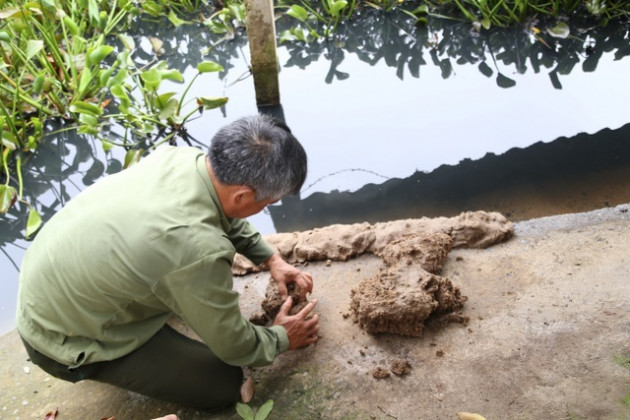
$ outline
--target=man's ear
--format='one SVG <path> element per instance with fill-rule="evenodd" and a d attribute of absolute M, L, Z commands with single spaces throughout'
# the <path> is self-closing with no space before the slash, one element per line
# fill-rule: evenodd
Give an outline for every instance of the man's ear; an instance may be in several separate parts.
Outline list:
<path fill-rule="evenodd" d="M 231 197 L 234 205 L 239 206 L 245 201 L 250 200 L 255 200 L 255 191 L 251 187 L 247 186 L 242 186 L 232 186 L 233 190 L 231 193 Z"/>

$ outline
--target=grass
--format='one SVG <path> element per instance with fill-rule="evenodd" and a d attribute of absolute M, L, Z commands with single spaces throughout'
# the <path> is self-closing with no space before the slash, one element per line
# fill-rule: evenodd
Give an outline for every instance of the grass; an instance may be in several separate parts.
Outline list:
<path fill-rule="evenodd" d="M 630 351 L 621 355 L 617 355 L 612 358 L 617 364 L 630 371 Z M 630 409 L 630 389 L 627 394 L 622 398 L 622 402 L 626 407 L 626 408 Z"/>

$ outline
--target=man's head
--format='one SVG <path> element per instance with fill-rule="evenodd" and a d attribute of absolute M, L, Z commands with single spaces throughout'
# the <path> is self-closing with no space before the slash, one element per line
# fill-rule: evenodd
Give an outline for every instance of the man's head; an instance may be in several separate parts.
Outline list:
<path fill-rule="evenodd" d="M 302 186 L 306 177 L 307 167 L 307 159 L 304 149 L 285 124 L 271 117 L 262 114 L 242 118 L 220 129 L 212 139 L 208 153 L 211 167 L 215 177 L 222 184 L 230 186 L 244 186 L 252 190 L 256 203 L 273 202 L 290 193 L 297 194 Z"/>

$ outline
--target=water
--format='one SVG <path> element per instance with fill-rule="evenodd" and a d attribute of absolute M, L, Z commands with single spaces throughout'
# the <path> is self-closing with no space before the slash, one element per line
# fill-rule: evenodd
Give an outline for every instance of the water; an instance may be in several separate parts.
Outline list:
<path fill-rule="evenodd" d="M 404 22 L 394 22 L 396 30 L 408 35 L 387 38 L 382 32 L 360 26 L 346 29 L 345 50 L 333 45 L 320 45 L 306 50 L 290 46 L 279 47 L 281 100 L 286 120 L 309 155 L 309 173 L 299 199 L 287 199 L 251 219 L 263 234 L 303 229 L 334 223 L 371 222 L 406 217 L 449 215 L 476 209 L 498 210 L 516 219 L 601 207 L 630 201 L 629 168 L 627 99 L 630 95 L 630 59 L 621 52 L 628 39 L 619 38 L 617 44 L 604 34 L 592 35 L 600 47 L 596 53 L 596 71 L 591 71 L 594 59 L 586 55 L 581 47 L 564 46 L 573 64 L 569 68 L 559 52 L 547 53 L 542 45 L 525 46 L 526 60 L 511 57 L 510 41 L 472 38 L 467 28 L 442 29 L 412 34 Z M 69 136 L 49 141 L 48 151 L 41 150 L 31 164 L 25 188 L 47 219 L 61 205 L 104 173 L 120 170 L 120 156 L 106 156 L 94 141 Z M 205 145 L 218 126 L 256 111 L 252 77 L 237 81 L 249 71 L 248 45 L 240 38 L 218 46 L 209 58 L 222 61 L 228 72 L 199 78 L 194 91 L 207 96 L 229 95 L 230 101 L 222 111 L 211 110 L 188 125 L 189 134 Z M 18 270 L 27 242 L 20 238 L 25 214 L 15 209 L 0 225 L 2 285 L 0 304 L 0 334 L 13 329 Z M 179 27 L 168 45 L 165 59 L 182 70 L 187 81 L 196 73 L 192 68 L 202 57 L 200 52 L 208 42 L 206 35 L 184 33 Z M 447 34 L 464 41 L 439 49 L 433 47 L 447 42 Z M 536 60 L 553 56 L 551 67 L 536 65 Z M 146 38 L 139 37 L 137 44 L 148 50 Z M 472 58 L 466 54 L 465 42 L 471 42 Z M 165 29 L 140 29 L 150 35 Z M 479 66 L 483 58 L 493 74 Z M 353 30 L 370 36 L 355 36 Z"/>

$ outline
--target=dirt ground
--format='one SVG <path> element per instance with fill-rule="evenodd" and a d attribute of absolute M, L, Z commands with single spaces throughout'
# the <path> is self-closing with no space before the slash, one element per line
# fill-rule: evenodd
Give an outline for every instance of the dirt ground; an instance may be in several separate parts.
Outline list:
<path fill-rule="evenodd" d="M 386 265 L 381 258 L 369 252 L 328 261 L 306 262 L 306 269 L 313 274 L 322 336 L 315 346 L 281 355 L 272 366 L 252 370 L 256 394 L 250 405 L 255 408 L 272 398 L 275 406 L 268 419 L 456 419 L 459 411 L 479 413 L 489 419 L 630 419 L 630 204 L 586 213 L 561 215 L 515 223 L 513 237 L 487 248 L 455 248 L 448 252 L 439 275 L 449 279 L 467 298 L 461 311 L 469 320 L 467 324 L 455 323 L 425 328 L 422 337 L 366 333 L 351 314 L 352 293 L 365 279 L 376 278 Z M 239 418 L 234 410 L 213 414 L 168 404 L 92 382 L 70 384 L 53 379 L 28 362 L 15 331 L 0 337 L 0 419 L 42 419 L 50 409 L 59 409 L 58 419 L 99 419 L 109 416 L 141 420 L 176 412 L 182 420 Z M 246 316 L 259 310 L 270 276 L 263 272 L 235 278 L 235 288 L 242 293 L 241 305 Z"/>

